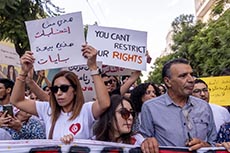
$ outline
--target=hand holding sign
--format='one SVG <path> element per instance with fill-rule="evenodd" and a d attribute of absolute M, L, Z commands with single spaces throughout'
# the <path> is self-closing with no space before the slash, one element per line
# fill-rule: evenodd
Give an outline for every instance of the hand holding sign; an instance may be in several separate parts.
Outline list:
<path fill-rule="evenodd" d="M 82 45 L 83 49 L 82 47 L 82 53 L 83 51 L 82 55 L 86 58 L 88 59 L 87 62 L 87 64 L 90 70 L 95 69 L 97 69 L 96 61 L 97 51 L 96 49 L 89 45 Z"/>
<path fill-rule="evenodd" d="M 26 75 L 27 75 L 29 71 L 33 68 L 33 64 L 35 60 L 34 56 L 33 58 L 33 53 L 30 51 L 26 51 L 24 55 L 22 56 L 20 60 L 21 64 L 21 74 Z"/>
<path fill-rule="evenodd" d="M 31 21 L 26 21 L 26 26 L 29 39 L 31 48 L 33 52 L 36 59 L 35 62 L 34 67 L 36 71 L 39 70 L 57 68 L 66 67 L 79 64 L 85 64 L 86 60 L 81 56 L 71 56 L 74 54 L 80 54 L 81 44 L 85 44 L 84 37 L 84 32 L 81 12 L 75 12 L 77 13 L 72 13 L 54 17 L 43 19 Z"/>

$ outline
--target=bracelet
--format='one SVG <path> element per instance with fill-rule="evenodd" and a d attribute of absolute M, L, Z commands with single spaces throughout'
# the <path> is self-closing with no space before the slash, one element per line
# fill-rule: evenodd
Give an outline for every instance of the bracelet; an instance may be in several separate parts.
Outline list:
<path fill-rule="evenodd" d="M 27 77 L 27 74 L 20 74 L 19 72 L 19 76 Z"/>
<path fill-rule="evenodd" d="M 25 79 L 23 79 L 19 76 L 15 79 L 20 81 L 22 82 L 25 82 Z"/>

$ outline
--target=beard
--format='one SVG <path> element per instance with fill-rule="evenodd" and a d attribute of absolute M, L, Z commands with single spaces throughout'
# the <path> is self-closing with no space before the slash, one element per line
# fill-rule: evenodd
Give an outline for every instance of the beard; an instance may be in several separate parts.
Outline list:
<path fill-rule="evenodd" d="M 5 100 L 7 95 L 6 94 L 4 95 L 1 97 L 0 96 L 0 101 L 1 101 Z"/>

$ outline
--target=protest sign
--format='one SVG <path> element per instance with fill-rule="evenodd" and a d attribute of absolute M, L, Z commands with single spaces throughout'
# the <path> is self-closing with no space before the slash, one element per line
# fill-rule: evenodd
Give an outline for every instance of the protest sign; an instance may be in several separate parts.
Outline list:
<path fill-rule="evenodd" d="M 35 71 L 39 70 L 57 68 L 66 67 L 74 65 L 86 63 L 86 59 L 81 55 L 82 44 L 85 44 L 84 38 L 84 34 L 81 11 L 76 13 L 72 13 L 64 15 L 45 19 L 29 21 L 26 22 L 26 26 L 31 48 L 33 52 L 36 59 L 34 65 Z"/>
<path fill-rule="evenodd" d="M 16 77 L 17 77 L 20 71 L 20 67 L 11 65 L 4 64 L 0 64 L 0 78 L 7 78 L 13 81 L 16 81 Z"/>
<path fill-rule="evenodd" d="M 88 29 L 87 38 L 87 42 L 98 50 L 98 61 L 102 61 L 103 65 L 117 66 L 120 67 L 138 70 L 146 70 L 146 56 L 147 32 L 146 32 L 124 29 L 106 27 L 96 26 L 89 26 Z"/>
<path fill-rule="evenodd" d="M 109 142 L 85 139 L 74 139 L 72 143 L 70 144 L 63 144 L 60 140 L 42 139 L 36 139 L 32 140 L 1 140 L 0 143 L 0 152 L 7 153 L 23 153 L 27 152 L 36 153 L 46 153 L 50 152 L 65 153 L 79 152 L 90 153 L 110 153 L 114 152 L 119 153 L 137 153 L 142 152 L 140 146 L 121 143 Z M 184 147 L 164 146 L 159 146 L 159 153 L 192 153 L 190 152 L 188 147 Z M 222 147 L 205 147 L 191 152 L 204 153 L 227 153 L 227 150 Z"/>
<path fill-rule="evenodd" d="M 15 48 L 7 46 L 8 45 L 0 44 L 0 64 L 4 64 L 17 66 L 20 67 L 20 63 L 19 56 L 16 51 Z"/>
<path fill-rule="evenodd" d="M 66 70 L 74 72 L 78 77 L 79 80 L 81 85 L 84 97 L 85 102 L 93 101 L 92 100 L 97 97 L 96 96 L 95 92 L 93 79 L 92 79 L 90 71 L 87 65 L 74 65 L 76 66 L 71 66 L 67 68 L 63 68 L 62 70 Z M 102 63 L 101 62 L 97 62 L 98 67 L 100 68 L 102 67 Z"/>
<path fill-rule="evenodd" d="M 133 70 L 125 68 L 113 66 L 106 65 L 102 65 L 102 72 L 108 75 L 115 75 L 119 76 L 126 75 L 132 75 L 130 74 L 134 71 Z"/>
<path fill-rule="evenodd" d="M 207 83 L 209 89 L 210 95 L 210 103 L 214 103 L 219 105 L 226 106 L 230 105 L 230 76 L 221 76 L 219 77 L 212 77 L 200 78 L 203 80 Z"/>

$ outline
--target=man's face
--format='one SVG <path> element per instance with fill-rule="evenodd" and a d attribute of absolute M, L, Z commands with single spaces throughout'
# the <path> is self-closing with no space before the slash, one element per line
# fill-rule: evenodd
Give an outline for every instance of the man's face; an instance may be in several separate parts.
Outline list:
<path fill-rule="evenodd" d="M 170 69 L 171 75 L 171 77 L 166 77 L 164 78 L 166 83 L 169 88 L 169 92 L 170 90 L 172 94 L 179 96 L 186 97 L 192 94 L 193 89 L 194 85 L 194 81 L 193 74 L 192 76 L 193 71 L 190 65 L 184 64 L 178 63 L 180 64 L 173 64 Z"/>
<path fill-rule="evenodd" d="M 6 98 L 7 94 L 6 89 L 4 85 L 5 84 L 0 83 L 0 101 L 4 100 Z"/>
<path fill-rule="evenodd" d="M 198 83 L 194 85 L 193 94 L 192 95 L 199 98 L 204 100 L 208 102 L 209 102 L 209 94 L 208 87 L 203 83 Z"/>

